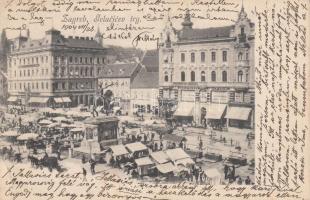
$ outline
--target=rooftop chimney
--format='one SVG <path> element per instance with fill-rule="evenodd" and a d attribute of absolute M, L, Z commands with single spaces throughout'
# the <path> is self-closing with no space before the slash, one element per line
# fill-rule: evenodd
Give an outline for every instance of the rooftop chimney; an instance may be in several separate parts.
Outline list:
<path fill-rule="evenodd" d="M 84 37 L 80 37 L 80 39 L 84 40 L 85 38 Z"/>
<path fill-rule="evenodd" d="M 93 37 L 91 37 L 90 40 L 93 40 Z"/>
<path fill-rule="evenodd" d="M 74 38 L 72 37 L 74 36 L 69 36 L 70 39 Z"/>
<path fill-rule="evenodd" d="M 89 37 L 86 37 L 86 40 L 89 40 Z"/>
<path fill-rule="evenodd" d="M 75 39 L 79 39 L 78 35 L 77 37 L 76 35 Z"/>

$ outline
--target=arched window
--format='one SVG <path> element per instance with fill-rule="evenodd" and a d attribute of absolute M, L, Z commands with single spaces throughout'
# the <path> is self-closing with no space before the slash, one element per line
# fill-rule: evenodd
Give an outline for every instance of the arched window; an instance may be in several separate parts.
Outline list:
<path fill-rule="evenodd" d="M 203 70 L 201 73 L 201 82 L 205 82 L 206 81 L 205 72 Z"/>
<path fill-rule="evenodd" d="M 185 72 L 183 70 L 181 73 L 181 81 L 184 82 L 185 80 Z"/>
<path fill-rule="evenodd" d="M 191 53 L 191 62 L 194 63 L 195 61 L 195 53 Z"/>
<path fill-rule="evenodd" d="M 195 80 L 195 72 L 193 71 L 191 71 L 191 81 L 194 82 Z"/>
<path fill-rule="evenodd" d="M 164 81 L 166 82 L 170 81 L 169 80 L 168 72 L 166 70 L 164 73 Z"/>
<path fill-rule="evenodd" d="M 242 59 L 243 55 L 241 51 L 240 53 L 239 51 L 238 58 L 239 61 L 243 59 L 243 57 Z"/>
<path fill-rule="evenodd" d="M 227 82 L 227 72 L 226 71 L 222 71 L 222 80 L 223 82 Z"/>
<path fill-rule="evenodd" d="M 216 73 L 217 72 L 213 71 L 211 73 L 211 79 L 214 83 L 216 80 Z"/>
<path fill-rule="evenodd" d="M 243 73 L 240 69 L 240 71 L 238 71 L 238 82 L 243 82 L 242 78 L 243 80 Z"/>

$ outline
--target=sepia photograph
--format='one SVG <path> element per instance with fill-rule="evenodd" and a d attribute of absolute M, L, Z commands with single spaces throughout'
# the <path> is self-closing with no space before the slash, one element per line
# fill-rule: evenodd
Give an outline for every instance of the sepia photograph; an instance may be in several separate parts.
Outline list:
<path fill-rule="evenodd" d="M 0 55 L 0 187 L 0 198 L 9 199 L 151 199 L 201 198 L 211 197 L 224 198 L 250 197 L 265 199 L 278 191 L 276 198 L 285 197 L 294 199 L 304 180 L 304 166 L 293 162 L 287 157 L 291 155 L 299 162 L 304 163 L 303 151 L 308 130 L 306 119 L 306 103 L 300 103 L 303 94 L 301 90 L 307 84 L 296 77 L 305 80 L 306 64 L 298 63 L 287 55 L 295 53 L 296 60 L 306 53 L 302 46 L 295 48 L 295 52 L 287 51 L 295 45 L 288 37 L 305 39 L 306 29 L 298 25 L 297 18 L 290 23 L 294 27 L 289 29 L 280 8 L 279 14 L 275 14 L 276 5 L 268 2 L 255 5 L 253 0 L 213 0 L 163 1 L 159 0 L 133 1 L 104 0 L 100 1 L 54 0 L 50 2 L 39 0 L 2 1 Z M 296 12 L 309 7 L 309 2 L 283 2 L 281 6 Z M 292 34 L 276 36 L 279 31 L 275 29 L 290 30 Z M 213 187 L 223 187 L 229 195 L 222 194 Z M 299 34 L 292 32 L 297 26 Z M 289 175 L 296 178 L 288 181 Z M 258 11 L 265 6 L 266 11 Z"/>

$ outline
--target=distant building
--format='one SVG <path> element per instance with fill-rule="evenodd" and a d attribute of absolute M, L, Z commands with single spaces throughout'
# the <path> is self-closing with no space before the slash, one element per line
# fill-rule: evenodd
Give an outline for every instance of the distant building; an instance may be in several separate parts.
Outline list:
<path fill-rule="evenodd" d="M 9 99 L 10 103 L 19 102 L 26 105 L 43 106 L 61 106 L 70 104 L 73 106 L 80 104 L 88 105 L 93 103 L 97 85 L 97 76 L 107 63 L 114 62 L 109 60 L 108 51 L 103 45 L 103 39 L 99 29 L 94 38 L 90 37 L 64 37 L 61 32 L 52 28 L 44 33 L 45 35 L 42 39 L 34 40 L 29 37 L 29 30 L 26 36 L 21 35 L 13 40 L 8 57 L 8 83 Z"/>
<path fill-rule="evenodd" d="M 0 71 L 0 104 L 5 104 L 8 96 L 7 80 L 7 74 L 1 70 Z"/>
<path fill-rule="evenodd" d="M 233 126 L 250 128 L 254 128 L 254 59 L 254 25 L 248 18 L 243 6 L 235 23 L 229 26 L 200 29 L 193 28 L 193 23 L 191 19 L 189 11 L 186 12 L 181 30 L 176 30 L 169 19 L 161 35 L 159 46 L 159 64 L 160 110 L 161 114 L 169 118 L 173 118 L 182 123 L 192 123 L 204 125 L 208 124 L 214 127 L 219 127 Z"/>
<path fill-rule="evenodd" d="M 112 94 L 112 98 L 113 98 L 115 103 L 114 106 L 118 106 L 122 108 L 124 112 L 129 112 L 130 106 L 131 93 L 130 91 L 132 83 L 134 79 L 137 75 L 141 68 L 141 64 L 134 62 L 130 63 L 116 63 L 107 65 L 100 73 L 98 77 L 98 84 L 103 86 L 101 87 L 106 89 L 104 89 L 103 93 L 105 93 L 111 90 Z"/>
<path fill-rule="evenodd" d="M 142 68 L 138 74 L 133 81 L 131 87 L 131 112 L 135 112 L 139 111 L 141 113 L 151 113 L 154 115 L 158 115 L 158 97 L 159 93 L 158 86 L 158 79 L 159 81 L 158 72 L 159 68 L 158 63 L 158 50 L 147 50 L 144 55 L 141 62 Z"/>

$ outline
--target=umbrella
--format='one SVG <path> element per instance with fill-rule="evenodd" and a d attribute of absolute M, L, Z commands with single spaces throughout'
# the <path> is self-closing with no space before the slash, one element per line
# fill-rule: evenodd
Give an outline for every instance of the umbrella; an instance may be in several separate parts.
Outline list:
<path fill-rule="evenodd" d="M 20 135 L 17 131 L 8 131 L 3 133 L 2 132 L 1 136 L 8 137 L 16 137 Z"/>
<path fill-rule="evenodd" d="M 37 139 L 35 138 L 39 137 L 39 135 L 35 133 L 27 133 L 23 134 L 17 137 L 17 140 L 26 140 Z"/>
<path fill-rule="evenodd" d="M 38 123 L 42 125 L 47 124 L 52 124 L 53 122 L 49 120 L 48 120 L 44 119 L 46 120 L 42 120 Z"/>

